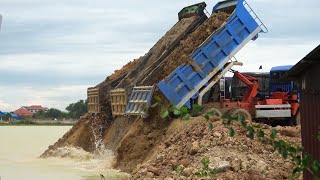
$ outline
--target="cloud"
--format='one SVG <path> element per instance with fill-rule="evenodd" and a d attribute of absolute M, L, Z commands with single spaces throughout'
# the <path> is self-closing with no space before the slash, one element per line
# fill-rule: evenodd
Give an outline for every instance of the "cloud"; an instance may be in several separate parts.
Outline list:
<path fill-rule="evenodd" d="M 64 110 L 67 105 L 78 100 L 83 99 L 86 95 L 86 91 L 88 86 L 84 85 L 71 86 L 45 87 L 22 86 L 18 86 L 14 85 L 15 86 L 1 86 L 0 88 L 1 92 L 6 92 L 10 89 L 10 93 L 4 93 L 0 95 L 0 103 L 1 111 L 13 111 L 24 105 L 38 105 L 38 104 L 49 107 L 54 107 L 59 109 Z M 10 96 L 7 95 L 10 94 Z"/>

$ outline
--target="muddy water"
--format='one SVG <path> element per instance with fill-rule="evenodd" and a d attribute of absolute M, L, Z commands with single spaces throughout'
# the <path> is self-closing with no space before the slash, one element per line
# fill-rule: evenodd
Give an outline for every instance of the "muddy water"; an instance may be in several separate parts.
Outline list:
<path fill-rule="evenodd" d="M 112 152 L 107 150 L 100 151 L 101 154 L 91 154 L 79 149 L 72 147 L 60 149 L 54 153 L 58 157 L 44 159 L 38 158 L 47 147 L 55 142 L 66 132 L 72 127 L 70 126 L 29 127 L 13 127 L 0 127 L 0 180 L 7 180 L 66 180 L 101 180 L 100 174 L 104 175 L 105 179 L 123 179 L 126 175 L 110 168 L 114 159 Z"/>

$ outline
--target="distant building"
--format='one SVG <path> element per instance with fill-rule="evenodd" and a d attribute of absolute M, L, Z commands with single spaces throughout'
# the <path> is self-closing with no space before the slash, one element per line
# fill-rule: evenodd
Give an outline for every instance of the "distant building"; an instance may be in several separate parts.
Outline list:
<path fill-rule="evenodd" d="M 13 112 L 15 114 L 22 117 L 32 117 L 33 115 L 34 114 L 26 109 L 27 108 L 22 107 L 17 110 Z"/>
<path fill-rule="evenodd" d="M 11 117 L 16 120 L 22 120 L 20 119 L 22 118 L 17 115 L 13 113 L 5 112 L 1 112 L 0 110 L 0 118 L 2 121 L 2 116 L 7 114 L 11 114 Z"/>
<path fill-rule="evenodd" d="M 32 113 L 36 113 L 40 111 L 46 112 L 47 110 L 48 112 L 48 108 L 44 107 L 43 107 L 40 105 L 32 105 L 30 106 L 24 106 L 24 108 Z"/>

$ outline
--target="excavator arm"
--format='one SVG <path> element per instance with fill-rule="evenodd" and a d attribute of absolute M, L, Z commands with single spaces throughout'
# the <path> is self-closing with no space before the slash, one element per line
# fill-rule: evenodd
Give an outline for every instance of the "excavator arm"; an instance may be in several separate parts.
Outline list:
<path fill-rule="evenodd" d="M 254 99 L 258 92 L 259 86 L 259 85 L 256 78 L 248 75 L 241 74 L 241 73 L 237 71 L 233 71 L 233 72 L 236 76 L 237 77 L 249 87 L 245 90 L 245 91 L 241 102 L 245 103 L 249 103 L 253 102 Z"/>

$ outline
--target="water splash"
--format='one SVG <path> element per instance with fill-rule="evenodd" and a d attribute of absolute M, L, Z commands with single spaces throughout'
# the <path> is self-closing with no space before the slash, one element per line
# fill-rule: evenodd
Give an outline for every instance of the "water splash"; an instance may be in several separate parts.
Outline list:
<path fill-rule="evenodd" d="M 90 127 L 93 134 L 93 135 L 94 152 L 92 152 L 99 155 L 102 155 L 104 152 L 105 148 L 103 142 L 103 128 L 101 124 L 99 124 L 100 120 L 98 116 L 96 115 L 92 115 L 91 118 L 92 119 Z"/>
<path fill-rule="evenodd" d="M 115 157 L 112 151 L 107 149 L 106 149 L 99 151 L 102 154 L 96 154 L 98 153 L 93 154 L 83 150 L 83 149 L 75 147 L 63 147 L 55 150 L 51 151 L 52 159 L 59 159 L 63 158 L 65 163 L 66 163 L 76 169 L 80 169 L 86 171 L 98 171 L 102 170 L 111 169 L 112 168 L 115 161 Z"/>

